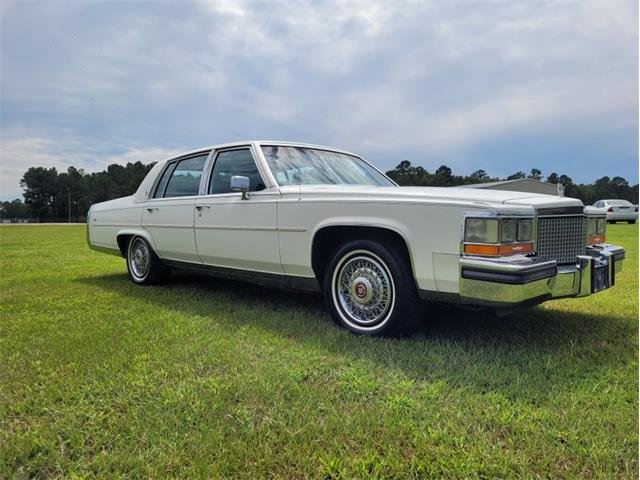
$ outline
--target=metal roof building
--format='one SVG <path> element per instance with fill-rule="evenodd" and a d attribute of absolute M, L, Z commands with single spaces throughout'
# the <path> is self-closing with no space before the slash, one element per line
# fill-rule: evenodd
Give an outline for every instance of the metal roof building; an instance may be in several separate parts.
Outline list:
<path fill-rule="evenodd" d="M 468 188 L 491 189 L 535 193 L 562 196 L 564 195 L 564 187 L 560 184 L 553 184 L 530 178 L 524 178 L 520 179 L 508 180 L 502 181 L 463 185 L 460 187 Z"/>

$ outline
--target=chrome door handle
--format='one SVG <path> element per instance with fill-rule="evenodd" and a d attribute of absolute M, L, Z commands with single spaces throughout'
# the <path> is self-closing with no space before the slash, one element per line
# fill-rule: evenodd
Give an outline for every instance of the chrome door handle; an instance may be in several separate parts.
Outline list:
<path fill-rule="evenodd" d="M 147 208 L 146 210 L 151 213 L 152 212 L 156 210 L 158 210 L 158 208 L 156 207 L 150 207 L 152 208 Z"/>
<path fill-rule="evenodd" d="M 202 211 L 200 210 L 207 208 L 205 209 L 210 209 L 210 206 L 206 205 L 197 205 L 196 208 L 198 211 Z"/>

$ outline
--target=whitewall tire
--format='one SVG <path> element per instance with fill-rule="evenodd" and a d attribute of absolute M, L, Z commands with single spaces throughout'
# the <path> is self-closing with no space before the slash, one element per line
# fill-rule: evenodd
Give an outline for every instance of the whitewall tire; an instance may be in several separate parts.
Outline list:
<path fill-rule="evenodd" d="M 394 247 L 369 240 L 357 240 L 345 244 L 336 250 L 325 273 L 323 285 L 325 300 L 335 321 L 355 333 L 367 335 L 400 335 L 412 332 L 421 319 L 422 307 L 406 254 Z"/>
<path fill-rule="evenodd" d="M 159 283 L 163 281 L 169 276 L 170 272 L 169 268 L 164 265 L 157 256 L 147 241 L 143 237 L 137 236 L 133 236 L 128 243 L 126 259 L 129 276 L 134 283 L 143 285 Z"/>

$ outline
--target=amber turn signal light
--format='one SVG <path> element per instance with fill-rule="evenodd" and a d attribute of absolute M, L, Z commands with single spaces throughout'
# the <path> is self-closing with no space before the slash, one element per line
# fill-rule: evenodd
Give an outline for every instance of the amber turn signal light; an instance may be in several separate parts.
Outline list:
<path fill-rule="evenodd" d="M 604 243 L 605 241 L 605 236 L 603 235 L 588 235 L 587 240 L 587 244 L 590 245 Z"/>
<path fill-rule="evenodd" d="M 528 253 L 533 251 L 533 247 L 532 243 L 517 243 L 513 244 L 492 245 L 474 244 L 466 244 L 464 247 L 464 254 L 487 255 L 494 256 L 515 254 L 522 253 Z"/>

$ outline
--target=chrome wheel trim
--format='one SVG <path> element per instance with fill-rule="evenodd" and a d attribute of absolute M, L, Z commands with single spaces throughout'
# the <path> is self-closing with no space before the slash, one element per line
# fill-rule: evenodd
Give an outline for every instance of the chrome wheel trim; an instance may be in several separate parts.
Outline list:
<path fill-rule="evenodd" d="M 139 238 L 135 238 L 130 244 L 129 249 L 128 259 L 131 273 L 136 279 L 143 280 L 149 273 L 151 258 L 149 247 L 143 239 Z"/>
<path fill-rule="evenodd" d="M 355 250 L 344 255 L 337 264 L 332 276 L 332 296 L 334 305 L 343 321 L 356 330 L 365 331 L 377 330 L 383 326 L 390 318 L 395 305 L 395 286 L 392 275 L 382 259 L 368 250 Z"/>

